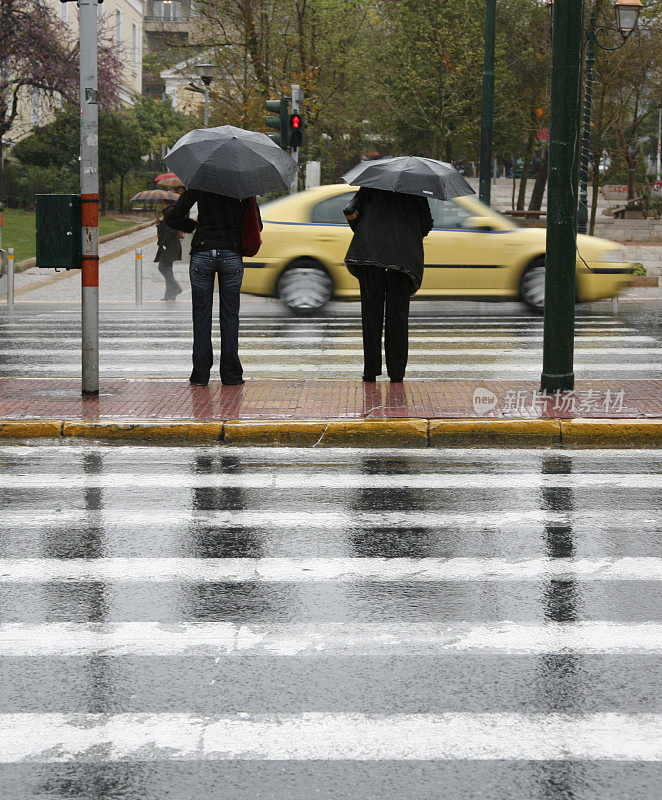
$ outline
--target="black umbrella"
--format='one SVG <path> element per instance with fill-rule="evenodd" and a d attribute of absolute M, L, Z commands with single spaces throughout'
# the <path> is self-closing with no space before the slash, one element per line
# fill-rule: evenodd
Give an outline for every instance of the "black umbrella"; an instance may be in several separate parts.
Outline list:
<path fill-rule="evenodd" d="M 357 165 L 342 177 L 348 184 L 428 197 L 435 197 L 442 200 L 476 193 L 458 171 L 450 164 L 436 160 L 414 156 L 405 156 L 362 162 Z"/>
<path fill-rule="evenodd" d="M 246 130 L 227 125 L 214 128 L 192 130 L 179 139 L 163 160 L 187 186 L 240 199 L 290 187 L 297 173 L 298 165 L 292 158 L 265 134 Z"/>

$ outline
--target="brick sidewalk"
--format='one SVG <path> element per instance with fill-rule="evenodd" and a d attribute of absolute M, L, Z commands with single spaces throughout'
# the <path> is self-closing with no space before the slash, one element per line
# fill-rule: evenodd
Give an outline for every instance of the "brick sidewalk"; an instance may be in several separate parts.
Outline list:
<path fill-rule="evenodd" d="M 225 387 L 213 379 L 208 387 L 193 387 L 185 380 L 103 379 L 99 397 L 81 398 L 79 379 L 0 378 L 0 420 L 101 420 L 214 421 L 237 420 L 348 420 L 414 418 L 431 419 L 559 419 L 606 418 L 612 419 L 662 418 L 662 380 L 579 380 L 574 392 L 548 396 L 540 395 L 538 381 L 408 380 L 398 386 L 385 381 L 370 385 L 354 380 L 298 380 L 252 379 L 238 387 Z"/>

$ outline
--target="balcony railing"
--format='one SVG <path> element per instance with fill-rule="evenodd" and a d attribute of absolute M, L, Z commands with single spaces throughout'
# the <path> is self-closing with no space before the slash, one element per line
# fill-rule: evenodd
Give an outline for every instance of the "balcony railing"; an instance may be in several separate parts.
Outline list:
<path fill-rule="evenodd" d="M 144 21 L 149 22 L 187 22 L 190 16 L 190 3 L 178 0 L 154 0 L 148 7 L 144 16 Z"/>

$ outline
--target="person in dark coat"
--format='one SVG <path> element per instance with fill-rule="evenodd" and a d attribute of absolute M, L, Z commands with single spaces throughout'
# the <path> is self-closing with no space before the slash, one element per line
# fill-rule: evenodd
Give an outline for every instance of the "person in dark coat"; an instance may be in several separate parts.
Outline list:
<path fill-rule="evenodd" d="M 387 372 L 391 382 L 401 382 L 404 378 L 408 355 L 408 319 L 410 298 L 421 286 L 424 266 L 423 239 L 431 230 L 433 223 L 427 199 L 419 196 L 361 187 L 344 212 L 354 235 L 344 261 L 350 272 L 360 283 L 364 362 L 363 381 L 372 382 L 382 373 L 382 333 L 385 328 L 384 343 Z"/>
<path fill-rule="evenodd" d="M 156 221 L 157 231 L 157 251 L 154 261 L 158 263 L 158 269 L 165 279 L 166 287 L 163 301 L 173 301 L 183 290 L 173 274 L 173 262 L 182 258 L 181 234 L 164 223 L 163 218 Z M 164 209 L 172 205 L 174 201 L 163 200 Z"/>
<path fill-rule="evenodd" d="M 204 386 L 208 384 L 213 363 L 213 351 L 211 338 L 214 282 L 217 274 L 219 286 L 221 343 L 220 374 L 223 385 L 243 384 L 243 370 L 238 353 L 240 291 L 243 278 L 242 243 L 243 217 L 253 199 L 240 200 L 227 196 L 195 189 L 187 189 L 173 205 L 164 211 L 165 223 L 171 227 L 186 232 L 194 232 L 191 247 L 190 273 L 193 313 L 193 370 L 189 380 L 192 384 Z M 197 203 L 198 209 L 198 222 L 189 217 L 190 208 Z M 258 211 L 258 222 L 261 230 L 262 226 Z"/>

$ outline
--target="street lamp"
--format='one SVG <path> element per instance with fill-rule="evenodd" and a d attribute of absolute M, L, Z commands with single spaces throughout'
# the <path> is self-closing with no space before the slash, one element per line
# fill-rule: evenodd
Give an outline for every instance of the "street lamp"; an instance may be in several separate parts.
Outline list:
<path fill-rule="evenodd" d="M 482 93 L 481 136 L 479 191 L 479 198 L 481 202 L 489 206 L 491 199 L 491 170 L 493 125 L 494 87 L 495 22 L 496 16 L 496 0 L 486 0 L 484 63 Z"/>
<path fill-rule="evenodd" d="M 583 125 L 579 177 L 579 195 L 577 221 L 577 232 L 585 234 L 587 229 L 588 215 L 587 198 L 588 164 L 590 145 L 590 132 L 592 105 L 593 72 L 595 61 L 595 46 L 608 51 L 614 51 L 622 47 L 636 28 L 639 13 L 643 6 L 641 0 L 618 0 L 614 5 L 617 27 L 596 26 L 596 15 L 595 6 L 592 7 L 589 22 L 589 28 L 586 34 L 587 53 L 586 58 L 586 78 Z M 621 38 L 620 42 L 613 47 L 599 40 L 610 32 L 618 32 Z M 553 0 L 549 2 L 550 11 L 553 7 Z"/>
<path fill-rule="evenodd" d="M 204 85 L 204 126 L 207 128 L 209 116 L 209 86 L 212 81 L 219 73 L 219 69 L 216 65 L 210 64 L 196 64 L 194 67 L 195 72 L 201 79 Z"/>

